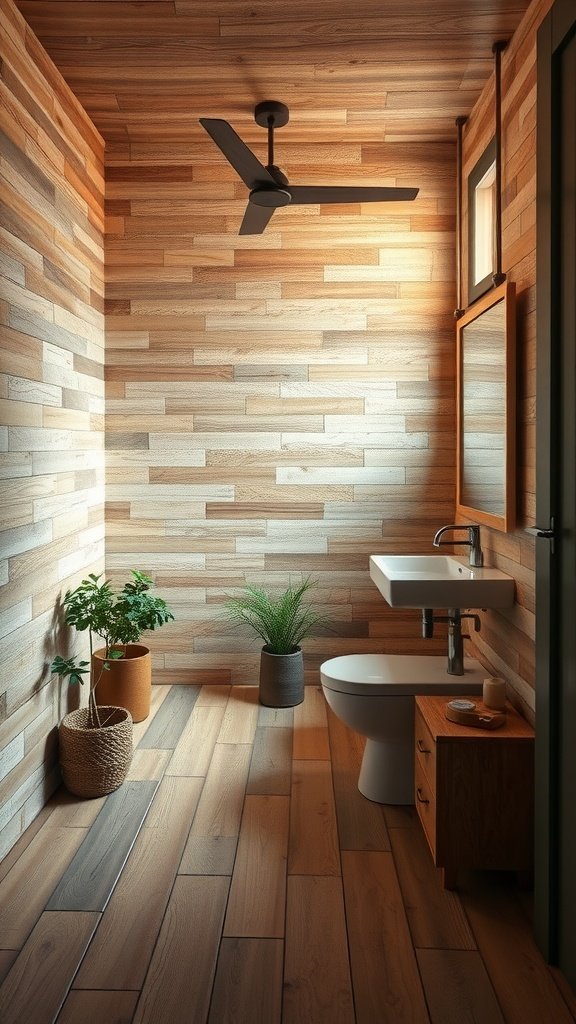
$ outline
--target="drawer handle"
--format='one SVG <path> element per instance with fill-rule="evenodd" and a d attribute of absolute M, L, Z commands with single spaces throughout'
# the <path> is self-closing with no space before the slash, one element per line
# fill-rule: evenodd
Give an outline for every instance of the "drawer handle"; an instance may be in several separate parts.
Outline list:
<path fill-rule="evenodd" d="M 425 798 L 422 793 L 422 789 L 418 786 L 416 793 L 417 798 L 418 802 L 425 804 L 429 804 L 430 803 L 429 799 Z"/>
<path fill-rule="evenodd" d="M 420 753 L 424 753 L 426 754 L 431 752 L 430 749 L 425 747 L 422 740 L 421 739 L 417 739 L 417 748 Z"/>

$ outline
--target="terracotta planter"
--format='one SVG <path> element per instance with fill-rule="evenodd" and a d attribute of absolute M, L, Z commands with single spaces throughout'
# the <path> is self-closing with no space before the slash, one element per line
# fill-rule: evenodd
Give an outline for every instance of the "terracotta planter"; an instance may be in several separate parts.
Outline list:
<path fill-rule="evenodd" d="M 148 717 L 150 710 L 151 688 L 151 658 L 149 649 L 143 645 L 129 644 L 120 649 L 126 652 L 121 659 L 111 661 L 109 669 L 101 671 L 105 655 L 104 648 L 93 653 L 93 679 L 99 680 L 95 691 L 97 705 L 114 705 L 125 708 L 129 711 L 135 723 L 142 721 Z"/>
<path fill-rule="evenodd" d="M 271 707 L 290 707 L 302 703 L 304 696 L 304 673 L 303 654 L 301 648 L 296 648 L 291 654 L 279 655 L 271 653 L 265 645 L 261 653 L 259 700 L 263 705 Z"/>
<path fill-rule="evenodd" d="M 81 708 L 66 715 L 59 726 L 59 758 L 64 784 L 71 793 L 81 797 L 92 798 L 102 796 L 114 791 L 123 783 L 131 763 L 133 750 L 132 737 L 132 721 L 129 711 L 120 707 L 101 707 L 102 728 L 89 728 L 89 708 Z"/>

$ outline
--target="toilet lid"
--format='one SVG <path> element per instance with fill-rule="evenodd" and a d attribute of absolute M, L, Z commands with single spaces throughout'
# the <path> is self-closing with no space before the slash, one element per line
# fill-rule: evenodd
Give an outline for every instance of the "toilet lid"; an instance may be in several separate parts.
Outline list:
<path fill-rule="evenodd" d="M 345 693 L 396 696 L 416 694 L 456 694 L 481 692 L 483 679 L 486 673 L 480 664 L 473 659 L 465 659 L 463 676 L 448 675 L 446 656 L 436 656 L 361 654 L 343 656 L 331 659 L 320 666 L 320 673 L 323 686 L 332 690 Z"/>

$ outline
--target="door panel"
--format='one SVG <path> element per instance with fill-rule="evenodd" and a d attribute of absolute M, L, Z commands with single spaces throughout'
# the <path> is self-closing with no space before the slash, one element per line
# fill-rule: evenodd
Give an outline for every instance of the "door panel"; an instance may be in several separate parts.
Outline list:
<path fill-rule="evenodd" d="M 554 517 L 555 539 L 537 541 L 536 573 L 537 659 L 536 726 L 536 861 L 535 924 L 540 947 L 551 962 L 559 964 L 571 984 L 576 987 L 576 806 L 575 794 L 576 776 L 576 359 L 576 11 L 572 0 L 557 0 L 538 33 L 538 94 L 537 325 L 538 345 L 537 384 L 537 526 L 547 528 Z"/>
<path fill-rule="evenodd" d="M 560 758 L 559 775 L 560 797 L 559 820 L 559 965 L 572 984 L 576 986 L 576 926 L 574 921 L 576 909 L 576 628 L 575 613 L 576 547 L 576 344 L 576 215 L 576 35 L 562 50 L 558 70 L 561 109 L 560 118 L 560 152 L 561 207 L 560 240 L 561 262 L 558 269 L 560 281 L 560 333 L 561 391 L 559 432 L 561 461 L 559 486 L 560 530 L 559 568 L 560 692 Z"/>

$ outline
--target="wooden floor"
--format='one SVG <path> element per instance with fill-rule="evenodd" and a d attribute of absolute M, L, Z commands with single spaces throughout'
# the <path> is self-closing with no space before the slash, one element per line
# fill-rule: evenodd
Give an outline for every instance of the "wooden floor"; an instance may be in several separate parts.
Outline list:
<path fill-rule="evenodd" d="M 128 782 L 105 800 L 80 801 L 60 791 L 0 866 L 0 1021 L 7 1024 L 253 1024 L 562 1024 L 574 1021 L 575 1000 L 560 976 L 545 965 L 532 940 L 526 899 L 508 876 L 478 873 L 465 878 L 459 895 L 442 890 L 413 809 L 381 806 L 363 799 L 356 786 L 363 742 L 328 713 L 319 687 L 307 687 L 304 705 L 279 711 L 258 706 L 256 687 L 155 687 L 153 717 L 136 727 L 134 759 Z"/>

